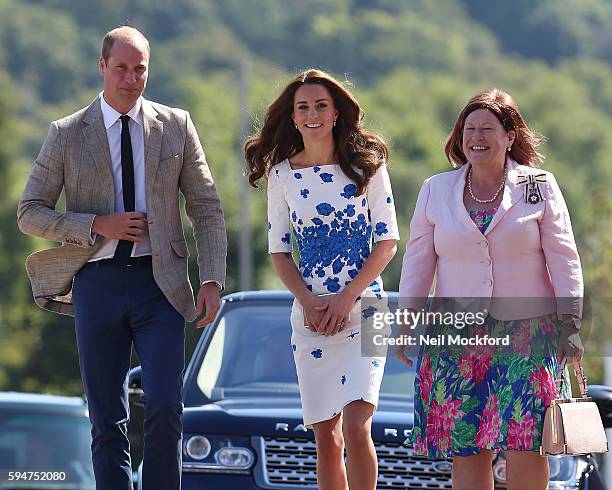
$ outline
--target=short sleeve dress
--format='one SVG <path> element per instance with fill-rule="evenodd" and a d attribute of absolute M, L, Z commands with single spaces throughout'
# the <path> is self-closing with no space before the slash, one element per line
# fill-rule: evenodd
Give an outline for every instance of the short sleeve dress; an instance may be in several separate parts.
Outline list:
<path fill-rule="evenodd" d="M 299 253 L 299 269 L 308 289 L 317 294 L 340 293 L 356 276 L 372 251 L 372 241 L 399 240 L 399 235 L 390 182 L 386 166 L 381 166 L 371 179 L 364 195 L 356 196 L 357 186 L 344 174 L 339 165 L 324 165 L 292 170 L 288 160 L 284 160 L 271 168 L 268 180 L 268 213 L 269 253 L 292 253 L 292 233 Z M 358 300 L 344 329 L 336 335 L 327 337 L 305 328 L 302 306 L 295 300 L 291 314 L 292 334 L 292 347 L 297 370 L 305 426 L 310 428 L 314 424 L 335 417 L 350 401 L 363 400 L 376 406 L 385 363 L 385 356 L 362 356 L 360 336 L 362 319 L 368 313 Z M 378 276 L 362 295 L 380 299 L 384 296 L 382 279 Z"/>

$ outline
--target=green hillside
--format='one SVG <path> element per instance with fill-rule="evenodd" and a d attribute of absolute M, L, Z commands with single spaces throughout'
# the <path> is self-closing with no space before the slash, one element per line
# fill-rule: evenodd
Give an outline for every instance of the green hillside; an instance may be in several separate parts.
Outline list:
<path fill-rule="evenodd" d="M 391 174 L 404 245 L 418 189 L 425 177 L 448 168 L 443 153 L 444 141 L 460 107 L 477 91 L 496 86 L 512 93 L 529 123 L 549 139 L 542 150 L 547 157 L 544 167 L 555 172 L 568 202 L 584 268 L 588 295 L 605 299 L 595 302 L 600 319 L 610 314 L 612 258 L 612 106 L 611 33 L 612 0 L 518 0 L 514 2 L 471 0 L 178 0 L 172 3 L 147 0 L 80 0 L 0 0 L 0 189 L 0 285 L 0 388 L 78 393 L 81 389 L 71 320 L 40 311 L 33 304 L 23 264 L 26 254 L 47 244 L 21 235 L 15 225 L 15 207 L 26 177 L 46 133 L 49 122 L 88 104 L 102 88 L 97 67 L 101 38 L 108 29 L 126 22 L 144 31 L 152 45 L 148 98 L 189 109 L 197 126 L 222 197 L 229 233 L 228 291 L 238 289 L 237 264 L 240 220 L 239 193 L 242 164 L 240 153 L 239 113 L 247 110 L 255 128 L 266 107 L 294 72 L 315 65 L 351 81 L 365 112 L 365 125 L 382 133 L 391 144 Z M 267 259 L 265 195 L 253 189 L 251 215 L 256 288 L 282 288 Z M 242 60 L 249 61 L 249 107 L 238 107 L 238 68 Z M 401 252 L 383 275 L 387 289 L 397 289 L 401 264 Z M 193 347 L 197 334 L 190 327 L 188 343 Z"/>

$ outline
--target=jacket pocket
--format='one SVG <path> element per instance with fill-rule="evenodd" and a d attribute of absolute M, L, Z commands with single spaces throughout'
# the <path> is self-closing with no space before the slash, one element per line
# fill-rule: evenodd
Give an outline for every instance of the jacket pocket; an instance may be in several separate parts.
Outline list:
<path fill-rule="evenodd" d="M 189 257 L 189 251 L 186 242 L 183 240 L 179 240 L 177 241 L 173 241 L 171 242 L 171 246 L 174 252 L 180 257 L 185 258 Z"/>
<path fill-rule="evenodd" d="M 162 165 L 173 164 L 177 164 L 181 159 L 181 155 L 182 154 L 178 153 L 177 154 L 161 159 L 160 160 L 159 164 Z"/>
<path fill-rule="evenodd" d="M 177 177 L 180 173 L 182 165 L 182 158 L 181 154 L 176 154 L 176 155 L 166 158 L 160 160 L 158 168 L 158 172 L 161 178 L 172 177 Z"/>

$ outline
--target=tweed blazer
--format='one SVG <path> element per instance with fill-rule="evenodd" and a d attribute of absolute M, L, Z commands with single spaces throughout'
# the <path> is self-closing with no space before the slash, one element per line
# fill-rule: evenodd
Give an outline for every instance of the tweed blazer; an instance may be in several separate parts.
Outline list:
<path fill-rule="evenodd" d="M 411 223 L 410 236 L 404 256 L 400 287 L 400 301 L 403 306 L 419 310 L 423 307 L 435 277 L 434 298 L 477 298 L 493 317 L 502 320 L 532 318 L 550 313 L 569 314 L 579 317 L 582 313 L 583 283 L 580 259 L 576 247 L 567 207 L 553 174 L 543 170 L 520 165 L 510 159 L 502 200 L 496 213 L 484 234 L 475 225 L 464 206 L 463 197 L 468 165 L 431 177 L 425 181 L 420 191 Z M 539 184 L 543 199 L 536 204 L 526 203 L 524 177 L 532 174 L 540 175 Z"/>
<path fill-rule="evenodd" d="M 101 236 L 90 244 L 90 229 L 95 216 L 114 212 L 114 183 L 110 153 L 99 98 L 95 99 L 91 105 L 51 124 L 48 135 L 34 164 L 18 207 L 17 218 L 20 231 L 62 244 L 58 247 L 39 251 L 27 257 L 26 266 L 36 303 L 43 308 L 63 314 L 74 315 L 71 293 L 74 276 L 102 245 Z M 227 241 L 224 219 L 219 197 L 201 145 L 191 118 L 187 112 L 142 99 L 144 135 L 145 185 L 148 226 L 152 252 L 152 264 L 155 281 L 169 301 L 186 320 L 192 321 L 196 316 L 193 293 L 188 276 L 187 260 L 189 253 L 182 225 L 178 194 L 184 195 L 186 214 L 191 222 L 196 243 L 200 282 L 211 280 L 223 285 L 225 280 Z M 55 208 L 62 189 L 65 194 L 65 211 Z"/>

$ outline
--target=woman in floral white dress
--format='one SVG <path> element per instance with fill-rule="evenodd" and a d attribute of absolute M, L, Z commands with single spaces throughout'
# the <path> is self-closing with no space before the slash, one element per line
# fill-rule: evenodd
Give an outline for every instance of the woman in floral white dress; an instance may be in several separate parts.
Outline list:
<path fill-rule="evenodd" d="M 362 355 L 361 322 L 375 311 L 372 302 L 385 297 L 380 274 L 396 252 L 396 242 L 399 238 L 390 183 L 386 167 L 387 149 L 382 139 L 360 126 L 361 111 L 357 102 L 344 86 L 329 75 L 318 70 L 309 70 L 296 77 L 270 106 L 260 132 L 246 143 L 245 150 L 252 185 L 265 175 L 268 179 L 268 209 L 269 249 L 273 264 L 283 282 L 296 298 L 291 312 L 292 344 L 297 370 L 305 425 L 314 429 L 317 448 L 318 487 L 322 489 L 376 489 L 377 461 L 370 431 L 384 369 L 384 354 L 378 357 Z M 300 254 L 298 267 L 292 257 L 292 231 Z M 343 459 L 345 444 L 347 453 L 346 468 Z M 372 249 L 372 238 L 377 245 Z"/>

